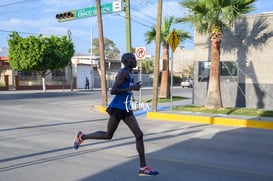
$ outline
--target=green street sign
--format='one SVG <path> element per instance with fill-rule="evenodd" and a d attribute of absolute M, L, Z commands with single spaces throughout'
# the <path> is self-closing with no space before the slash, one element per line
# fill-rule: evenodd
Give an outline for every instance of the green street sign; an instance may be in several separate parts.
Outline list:
<path fill-rule="evenodd" d="M 95 6 L 93 7 L 91 7 L 74 10 L 69 11 L 56 14 L 56 20 L 57 18 L 59 22 L 62 22 L 72 20 L 79 19 L 96 16 L 97 14 L 97 10 Z M 106 14 L 115 12 L 122 11 L 123 10 L 121 1 L 114 1 L 114 2 L 101 5 L 101 12 L 102 14 Z"/>
<path fill-rule="evenodd" d="M 90 17 L 95 16 L 97 15 L 97 11 L 96 7 L 90 7 L 86 8 L 75 10 L 76 14 L 75 12 L 75 18 L 77 19 Z M 101 5 L 101 13 L 104 14 L 112 13 L 113 12 L 113 8 L 112 3 L 109 3 Z"/>

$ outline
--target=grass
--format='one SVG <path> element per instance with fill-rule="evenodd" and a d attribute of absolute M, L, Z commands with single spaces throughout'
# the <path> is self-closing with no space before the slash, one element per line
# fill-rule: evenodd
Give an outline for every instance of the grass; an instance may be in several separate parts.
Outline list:
<path fill-rule="evenodd" d="M 177 111 L 196 112 L 206 113 L 217 114 L 236 115 L 250 116 L 265 117 L 273 117 L 273 110 L 256 109 L 242 108 L 228 108 L 214 109 L 210 109 L 206 108 L 203 106 L 195 106 L 189 105 L 191 106 L 178 106 L 173 108 L 173 110 Z M 158 103 L 170 102 L 170 98 L 158 98 Z M 189 98 L 177 96 L 173 96 L 172 100 L 175 101 L 187 99 Z M 150 102 L 153 100 L 148 100 L 145 102 Z"/>
<path fill-rule="evenodd" d="M 203 106 L 178 106 L 174 108 L 173 109 L 173 110 L 180 111 L 194 112 L 209 113 L 217 114 L 236 115 L 253 116 L 262 117 L 273 117 L 273 111 L 271 110 L 256 109 L 242 108 L 228 108 L 212 109 L 208 109 Z"/>
<path fill-rule="evenodd" d="M 161 103 L 170 102 L 171 100 L 170 98 L 159 98 L 157 99 L 158 103 Z M 188 99 L 187 97 L 175 96 L 172 97 L 172 100 L 172 101 L 176 101 Z M 146 103 L 151 102 L 152 102 L 152 99 L 147 100 L 144 102 L 148 102 Z"/>

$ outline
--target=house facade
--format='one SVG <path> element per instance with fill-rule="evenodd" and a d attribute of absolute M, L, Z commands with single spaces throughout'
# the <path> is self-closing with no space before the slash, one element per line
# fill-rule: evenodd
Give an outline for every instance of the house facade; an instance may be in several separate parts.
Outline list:
<path fill-rule="evenodd" d="M 71 61 L 73 66 L 73 74 L 76 78 L 76 85 L 77 89 L 83 89 L 85 86 L 85 80 L 86 76 L 89 79 L 90 83 L 90 88 L 101 88 L 101 75 L 99 67 L 100 67 L 100 61 L 99 57 L 92 57 L 92 59 L 91 60 L 91 56 L 86 54 L 87 55 L 77 55 L 73 56 Z M 117 60 L 105 59 L 105 62 L 106 66 L 105 66 L 107 85 L 109 87 L 111 87 L 115 78 L 116 74 L 121 67 L 122 65 L 120 60 Z"/>

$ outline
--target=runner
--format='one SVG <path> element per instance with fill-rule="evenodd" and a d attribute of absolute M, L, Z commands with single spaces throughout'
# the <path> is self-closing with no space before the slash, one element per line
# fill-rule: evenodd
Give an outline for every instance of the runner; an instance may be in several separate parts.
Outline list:
<path fill-rule="evenodd" d="M 146 165 L 144 146 L 143 139 L 143 134 L 133 113 L 130 106 L 130 102 L 133 90 L 135 91 L 139 91 L 141 87 L 141 82 L 134 84 L 133 76 L 131 73 L 132 69 L 136 67 L 136 59 L 133 53 L 125 53 L 122 57 L 122 62 L 124 65 L 117 74 L 116 79 L 113 86 L 111 90 L 111 94 L 115 95 L 113 99 L 109 105 L 107 111 L 110 116 L 108 122 L 107 131 L 98 131 L 91 133 L 87 134 L 83 134 L 80 130 L 75 136 L 73 143 L 73 148 L 78 149 L 80 145 L 84 140 L 89 139 L 108 139 L 108 140 L 112 139 L 113 135 L 122 119 L 135 136 L 136 143 L 136 147 L 138 152 L 139 158 L 140 163 L 139 176 L 143 176 L 158 175 L 159 172 L 152 170 L 151 167 Z"/>

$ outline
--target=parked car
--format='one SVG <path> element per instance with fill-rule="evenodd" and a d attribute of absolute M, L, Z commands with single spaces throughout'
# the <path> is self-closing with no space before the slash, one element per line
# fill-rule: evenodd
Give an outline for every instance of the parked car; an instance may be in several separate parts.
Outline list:
<path fill-rule="evenodd" d="M 193 87 L 193 80 L 191 79 L 184 79 L 183 81 L 182 79 L 181 86 L 182 88 L 186 87 L 191 88 Z"/>

